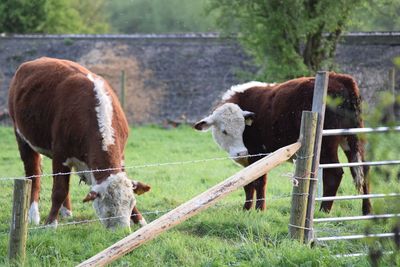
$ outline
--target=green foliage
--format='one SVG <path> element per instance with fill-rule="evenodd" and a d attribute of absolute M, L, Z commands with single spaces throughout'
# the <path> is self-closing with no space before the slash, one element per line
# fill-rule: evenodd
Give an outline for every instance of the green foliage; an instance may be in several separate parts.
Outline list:
<path fill-rule="evenodd" d="M 106 33 L 109 27 L 103 14 L 104 0 L 83 1 L 75 0 L 21 0 L 17 1 L 13 0 L 0 1 L 0 32 L 11 33 L 46 33 L 50 34 L 71 33 Z"/>
<path fill-rule="evenodd" d="M 43 20 L 46 15 L 45 4 L 46 6 L 46 0 L 21 0 L 17 1 L 13 0 L 4 0 L 0 2 L 0 32 L 17 33 L 36 32 L 38 26 Z"/>
<path fill-rule="evenodd" d="M 304 75 L 308 75 L 325 68 L 331 68 L 331 62 L 340 35 L 343 31 L 351 13 L 360 1 L 301 0 L 273 0 L 269 1 L 259 0 L 212 0 L 209 9 L 217 12 L 218 18 L 218 23 L 228 31 L 232 30 L 232 22 L 239 34 L 240 39 L 249 53 L 254 56 L 256 62 L 260 67 L 259 78 L 266 80 L 284 80 Z"/>
<path fill-rule="evenodd" d="M 351 21 L 349 25 L 349 31 L 396 31 L 400 30 L 400 1 L 396 0 L 364 0 L 361 5 L 352 12 Z"/>
<path fill-rule="evenodd" d="M 110 21 L 114 30 L 120 33 L 166 33 L 189 32 L 208 32 L 216 30 L 214 18 L 204 12 L 205 0 L 187 1 L 189 0 L 154 0 L 150 1 L 146 0 L 136 0 L 132 1 L 118 0 L 112 1 L 108 0 L 107 9 L 110 17 Z"/>
<path fill-rule="evenodd" d="M 368 247 L 377 244 L 384 250 L 397 250 L 392 240 L 382 241 L 373 240 L 342 242 L 332 242 L 310 248 L 288 238 L 288 225 L 290 213 L 290 196 L 292 185 L 284 174 L 294 170 L 293 165 L 287 163 L 269 172 L 267 196 L 267 212 L 250 211 L 245 213 L 242 209 L 244 194 L 242 188 L 220 201 L 215 205 L 143 245 L 110 265 L 115 266 L 291 266 L 370 266 L 367 257 L 335 257 L 336 254 L 368 252 Z M 199 161 L 193 164 L 187 161 L 195 160 L 226 157 L 213 141 L 210 133 L 199 133 L 187 126 L 169 130 L 151 126 L 132 128 L 127 145 L 125 158 L 128 173 L 131 178 L 151 184 L 153 190 L 137 198 L 138 207 L 149 223 L 165 213 L 232 175 L 242 169 L 227 159 L 221 160 Z M 127 233 L 121 230 L 111 231 L 104 229 L 98 221 L 86 224 L 70 225 L 60 225 L 57 230 L 49 229 L 30 229 L 28 234 L 26 266 L 74 266 L 125 237 Z M 23 166 L 18 154 L 12 128 L 0 127 L 0 178 L 23 176 Z M 389 219 L 384 221 L 317 224 L 317 235 L 354 234 L 363 233 L 367 227 L 370 232 L 391 231 L 395 220 Z M 13 183 L 0 180 L 1 195 L 0 202 L 0 266 L 8 266 L 6 258 L 7 253 L 9 225 L 11 218 Z M 81 203 L 90 186 L 79 185 L 79 178 L 74 174 L 71 178 L 71 193 L 74 218 L 60 219 L 59 224 L 75 221 L 91 220 L 97 218 L 91 204 Z M 317 211 L 317 217 L 360 215 L 361 201 L 343 201 L 334 203 L 333 209 L 330 215 Z M 52 177 L 42 177 L 41 201 L 39 207 L 43 223 L 50 208 Z M 398 213 L 399 203 L 394 200 L 372 199 L 375 213 Z M 373 187 L 374 193 L 400 192 L 400 186 L 397 180 L 382 181 L 377 175 Z M 345 169 L 345 174 L 340 187 L 340 194 L 344 195 L 356 193 L 348 169 Z M 383 256 L 380 260 L 381 266 L 399 266 L 400 260 L 399 252 L 389 256 Z M 51 173 L 51 161 L 44 157 L 43 167 L 44 173 Z M 384 139 L 385 145 L 382 149 L 399 142 L 397 137 Z M 150 163 L 178 162 L 187 162 L 182 164 L 143 166 Z M 389 149 L 392 156 L 398 152 Z M 137 230 L 139 226 L 134 226 L 132 230 Z"/>

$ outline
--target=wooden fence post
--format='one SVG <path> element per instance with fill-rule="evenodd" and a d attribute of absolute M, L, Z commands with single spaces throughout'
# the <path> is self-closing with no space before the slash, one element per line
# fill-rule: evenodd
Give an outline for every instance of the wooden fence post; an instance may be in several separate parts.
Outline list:
<path fill-rule="evenodd" d="M 304 240 L 304 231 L 310 182 L 310 175 L 312 164 L 314 148 L 316 127 L 317 123 L 317 112 L 303 111 L 301 125 L 300 133 L 301 149 L 297 152 L 296 163 L 296 170 L 293 178 L 296 183 L 293 187 L 291 207 L 291 212 L 289 228 L 290 238 L 297 239 L 302 243 Z"/>
<path fill-rule="evenodd" d="M 327 92 L 329 77 L 329 72 L 323 71 L 319 71 L 316 76 L 315 81 L 314 93 L 313 98 L 312 111 L 318 113 L 318 117 L 316 131 L 314 150 L 314 154 L 310 178 L 317 178 L 318 176 L 320 154 L 322 139 L 322 135 L 324 122 Z M 310 180 L 309 194 L 307 206 L 307 210 L 305 226 L 305 243 L 309 243 L 313 240 L 314 236 L 313 225 L 313 221 L 315 209 L 315 199 L 317 191 L 317 180 Z"/>
<path fill-rule="evenodd" d="M 25 258 L 26 241 L 27 237 L 28 223 L 28 213 L 30 201 L 31 187 L 32 181 L 29 179 L 18 179 L 14 181 L 13 207 L 10 233 L 9 246 L 9 252 L 8 256 L 11 264 L 23 265 Z"/>
<path fill-rule="evenodd" d="M 300 143 L 298 142 L 282 148 L 274 152 L 243 169 L 234 175 L 181 205 L 133 233 L 77 266 L 79 267 L 90 266 L 103 266 L 119 258 L 148 241 L 154 238 L 163 232 L 184 221 L 210 206 L 226 195 L 256 179 L 281 163 L 289 159 L 300 147 Z"/>

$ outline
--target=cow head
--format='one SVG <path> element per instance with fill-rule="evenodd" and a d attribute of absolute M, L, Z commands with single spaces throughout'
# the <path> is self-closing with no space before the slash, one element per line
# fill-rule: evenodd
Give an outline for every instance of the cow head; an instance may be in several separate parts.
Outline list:
<path fill-rule="evenodd" d="M 255 115 L 254 112 L 244 111 L 237 105 L 232 103 L 226 103 L 215 109 L 211 115 L 201 120 L 194 125 L 195 129 L 203 131 L 207 130 L 212 126 L 212 132 L 215 142 L 232 157 L 233 157 L 236 162 L 244 166 L 248 166 L 248 161 L 246 157 L 248 155 L 248 151 L 243 142 L 243 133 L 246 125 L 251 125 Z"/>
<path fill-rule="evenodd" d="M 85 202 L 93 200 L 93 205 L 99 218 L 105 220 L 101 220 L 104 226 L 108 228 L 125 227 L 130 227 L 130 218 L 133 207 L 136 205 L 136 200 L 133 193 L 134 187 L 133 181 L 129 180 L 125 172 L 121 172 L 119 173 L 110 175 L 108 178 L 99 184 L 93 185 L 90 192 L 83 201 Z"/>

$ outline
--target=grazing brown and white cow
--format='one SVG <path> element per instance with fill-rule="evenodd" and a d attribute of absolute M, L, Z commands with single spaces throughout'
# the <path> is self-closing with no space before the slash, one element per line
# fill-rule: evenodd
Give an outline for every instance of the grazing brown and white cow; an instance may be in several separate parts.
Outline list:
<path fill-rule="evenodd" d="M 225 93 L 220 104 L 211 115 L 197 122 L 194 126 L 196 130 L 206 130 L 212 127 L 212 133 L 216 143 L 233 157 L 237 157 L 236 161 L 245 167 L 253 163 L 261 157 L 245 157 L 249 155 L 272 152 L 297 140 L 299 135 L 302 110 L 311 110 L 315 79 L 311 77 L 304 77 L 277 84 L 270 84 L 255 82 L 234 86 Z M 324 129 L 364 127 L 361 115 L 361 103 L 358 86 L 351 76 L 340 74 L 330 73 L 328 91 L 329 97 L 341 99 L 341 103 L 335 107 L 327 107 L 325 116 Z M 364 160 L 364 142 L 356 136 L 331 136 L 323 138 L 320 159 L 320 163 L 338 163 L 338 146 L 342 148 L 350 162 L 360 162 Z M 253 196 L 256 191 L 256 209 L 265 210 L 265 194 L 267 179 L 266 174 L 244 187 L 246 196 L 245 209 L 250 209 L 253 204 Z M 323 169 L 323 196 L 335 196 L 342 178 L 343 172 L 342 168 Z M 368 167 L 352 167 L 351 172 L 358 191 L 366 194 L 370 193 L 367 178 Z M 371 212 L 371 205 L 369 199 L 363 199 L 362 213 L 367 214 Z M 326 201 L 321 204 L 321 209 L 327 212 L 331 209 L 333 201 Z"/>
<path fill-rule="evenodd" d="M 32 179 L 31 205 L 29 212 L 29 221 L 39 225 L 40 219 L 38 204 L 40 188 L 41 160 L 40 153 L 52 158 L 53 178 L 52 205 L 46 223 L 57 226 L 58 214 L 65 216 L 72 216 L 69 190 L 70 174 L 71 168 L 75 168 L 79 173 L 80 179 L 92 186 L 90 192 L 83 201 L 94 200 L 93 205 L 99 218 L 114 218 L 101 221 L 108 228 L 129 226 L 131 214 L 135 223 L 145 224 L 146 223 L 137 209 L 134 191 L 141 193 L 148 191 L 150 187 L 136 181 L 129 180 L 124 170 L 123 162 L 124 156 L 124 149 L 128 135 L 128 125 L 123 111 L 115 94 L 109 84 L 102 78 L 76 63 L 70 61 L 43 57 L 35 60 L 24 63 L 18 68 L 11 82 L 9 94 L 9 112 L 12 119 L 21 158 L 23 160 L 26 176 Z"/>

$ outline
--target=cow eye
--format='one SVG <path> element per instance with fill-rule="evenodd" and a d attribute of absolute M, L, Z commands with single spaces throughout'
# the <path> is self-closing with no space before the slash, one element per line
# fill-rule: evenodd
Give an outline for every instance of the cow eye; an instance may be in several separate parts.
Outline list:
<path fill-rule="evenodd" d="M 224 130 L 221 132 L 225 135 L 229 135 L 228 134 L 226 130 Z"/>

